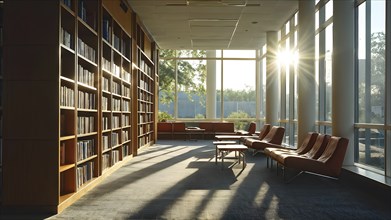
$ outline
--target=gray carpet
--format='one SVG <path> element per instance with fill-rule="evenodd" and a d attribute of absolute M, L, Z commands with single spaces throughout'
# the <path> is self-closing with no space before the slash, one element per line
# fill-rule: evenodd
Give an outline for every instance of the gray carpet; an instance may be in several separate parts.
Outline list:
<path fill-rule="evenodd" d="M 391 207 L 390 198 L 383 197 L 376 194 L 371 195 L 371 187 L 362 188 L 342 176 L 340 180 L 334 180 L 308 174 L 301 175 L 289 184 L 284 183 L 281 175 L 277 176 L 276 169 L 266 168 L 266 160 L 263 155 L 253 156 L 247 152 L 247 167 L 242 171 L 241 166 L 236 164 L 231 169 L 227 167 L 234 161 L 228 160 L 224 165 L 224 170 L 214 164 L 214 147 L 210 141 L 159 141 L 158 144 L 144 150 L 136 157 L 113 174 L 107 178 L 102 183 L 61 213 L 48 219 L 391 219 Z"/>

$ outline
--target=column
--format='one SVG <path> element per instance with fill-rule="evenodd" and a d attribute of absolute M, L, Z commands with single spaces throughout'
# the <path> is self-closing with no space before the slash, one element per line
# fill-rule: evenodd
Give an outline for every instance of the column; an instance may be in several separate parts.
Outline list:
<path fill-rule="evenodd" d="M 206 87 L 206 92 L 207 90 L 206 96 L 207 94 L 206 101 L 206 118 L 209 119 L 215 119 L 216 117 L 216 60 L 207 60 L 207 66 Z M 207 54 L 207 58 L 215 58 L 216 56 L 216 51 L 214 50 L 208 50 L 206 56 Z"/>
<path fill-rule="evenodd" d="M 266 105 L 265 120 L 267 124 L 277 125 L 278 121 L 278 117 L 279 109 L 278 109 L 280 97 L 278 87 L 278 75 L 277 56 L 278 40 L 276 31 L 268 31 L 267 34 L 267 39 L 266 70 L 267 68 L 266 75 Z"/>
<path fill-rule="evenodd" d="M 298 70 L 298 101 L 297 105 L 298 113 L 298 146 L 300 146 L 308 133 L 314 131 L 315 120 L 316 98 L 315 96 L 316 92 L 315 67 L 315 5 L 314 1 L 299 1 L 299 15 L 298 22 L 299 26 L 298 35 L 299 59 Z"/>
<path fill-rule="evenodd" d="M 354 140 L 354 37 L 354 0 L 334 0 L 333 15 L 333 43 L 332 78 L 332 117 L 333 135 L 344 137 L 349 139 L 349 144 L 345 158 L 344 165 L 353 165 L 354 161 L 354 150 L 353 146 Z"/>

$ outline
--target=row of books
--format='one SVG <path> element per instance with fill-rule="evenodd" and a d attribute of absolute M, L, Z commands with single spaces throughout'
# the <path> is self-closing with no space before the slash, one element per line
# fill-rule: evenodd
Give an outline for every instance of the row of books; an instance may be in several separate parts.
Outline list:
<path fill-rule="evenodd" d="M 129 139 L 129 131 L 127 130 L 122 130 L 122 132 L 121 136 L 122 142 L 128 141 Z"/>
<path fill-rule="evenodd" d="M 110 109 L 108 107 L 109 101 L 108 97 L 102 96 L 102 110 L 106 111 Z"/>
<path fill-rule="evenodd" d="M 105 116 L 103 116 L 102 119 L 102 129 L 104 130 L 108 130 L 109 128 L 109 117 Z"/>
<path fill-rule="evenodd" d="M 131 97 L 131 92 L 130 87 L 123 85 L 122 86 L 122 93 L 124 94 L 121 94 L 125 97 Z"/>
<path fill-rule="evenodd" d="M 119 133 L 115 132 L 114 131 L 111 135 L 111 141 L 112 147 L 113 147 L 119 144 Z"/>
<path fill-rule="evenodd" d="M 150 76 L 152 76 L 152 67 L 151 67 L 142 59 L 141 58 L 139 68 L 145 73 Z"/>
<path fill-rule="evenodd" d="M 142 124 L 144 125 L 139 125 L 139 133 L 137 134 L 142 135 L 148 133 L 151 131 L 151 125 L 149 124 Z"/>
<path fill-rule="evenodd" d="M 147 113 L 152 112 L 152 105 L 150 104 L 143 103 L 139 102 L 139 111 L 142 112 Z"/>
<path fill-rule="evenodd" d="M 130 124 L 130 115 L 126 114 L 128 115 L 122 115 L 122 126 L 129 126 Z"/>
<path fill-rule="evenodd" d="M 150 94 L 144 91 L 139 91 L 139 96 L 138 98 L 145 101 L 150 102 L 152 102 L 152 97 L 154 97 Z"/>
<path fill-rule="evenodd" d="M 69 48 L 73 49 L 73 42 L 71 34 L 62 27 L 61 28 L 61 34 L 62 44 Z"/>
<path fill-rule="evenodd" d="M 120 156 L 119 152 L 120 154 L 119 150 L 113 150 L 112 152 L 111 150 L 112 160 L 112 165 L 117 164 L 115 163 L 119 162 L 120 159 L 119 154 Z"/>
<path fill-rule="evenodd" d="M 94 139 L 89 139 L 91 140 L 81 140 L 77 142 L 77 148 L 76 146 L 77 152 L 77 161 L 81 161 L 95 155 L 95 148 Z"/>
<path fill-rule="evenodd" d="M 92 87 L 94 87 L 94 73 L 89 71 L 89 70 L 83 68 L 83 66 L 79 64 L 78 67 L 78 82 L 79 82 L 83 83 Z"/>
<path fill-rule="evenodd" d="M 70 107 L 74 107 L 75 105 L 74 94 L 74 90 L 70 88 L 65 86 L 61 86 L 60 89 L 60 106 Z"/>
<path fill-rule="evenodd" d="M 142 89 L 149 91 L 150 90 L 149 83 L 148 82 L 141 79 L 139 81 L 139 87 Z"/>
<path fill-rule="evenodd" d="M 128 58 L 129 58 L 130 44 L 127 45 L 126 42 L 126 40 L 121 38 L 115 34 L 113 34 L 113 47 L 118 51 L 124 56 Z"/>
<path fill-rule="evenodd" d="M 94 63 L 96 63 L 96 53 L 95 49 L 90 46 L 83 41 L 82 39 L 78 38 L 78 54 L 84 57 Z"/>
<path fill-rule="evenodd" d="M 123 100 L 122 111 L 129 112 L 130 110 L 130 101 L 126 100 Z"/>
<path fill-rule="evenodd" d="M 120 78 L 121 76 L 121 70 L 120 66 L 119 66 L 115 64 L 113 64 L 113 69 L 112 74 L 117 77 Z"/>
<path fill-rule="evenodd" d="M 108 149 L 110 148 L 109 143 L 109 136 L 107 135 L 103 135 L 102 138 L 102 149 L 103 151 Z"/>
<path fill-rule="evenodd" d="M 120 126 L 120 116 L 113 116 L 112 121 L 112 127 L 113 129 L 121 127 Z M 102 129 L 105 130 L 109 130 L 109 117 L 105 116 L 103 116 L 102 119 Z M 129 126 L 130 124 L 130 115 L 123 115 L 121 116 L 122 126 Z"/>
<path fill-rule="evenodd" d="M 118 83 L 113 81 L 112 84 L 112 93 L 114 93 L 118 95 L 122 94 L 121 93 L 121 85 Z"/>
<path fill-rule="evenodd" d="M 153 121 L 152 118 L 152 114 L 140 114 L 139 117 L 139 124 L 148 123 L 152 122 Z"/>
<path fill-rule="evenodd" d="M 129 146 L 130 145 L 126 144 L 122 146 L 122 156 L 123 158 L 127 156 L 128 154 L 129 156 Z"/>
<path fill-rule="evenodd" d="M 107 71 L 110 72 L 111 72 L 111 62 L 103 57 L 102 60 L 103 60 L 102 63 L 102 68 Z"/>
<path fill-rule="evenodd" d="M 120 161 L 119 152 L 119 150 L 114 150 L 109 153 L 106 153 L 102 155 L 102 169 L 103 171 L 108 168 Z"/>
<path fill-rule="evenodd" d="M 102 27 L 102 35 L 103 39 L 107 40 L 105 41 L 111 42 L 111 20 L 108 19 L 110 18 L 105 17 L 103 18 Z"/>
<path fill-rule="evenodd" d="M 122 79 L 125 81 L 130 83 L 131 81 L 131 74 L 130 73 L 123 69 L 122 74 Z"/>
<path fill-rule="evenodd" d="M 95 131 L 94 127 L 94 120 L 95 120 L 94 116 L 78 116 L 77 124 L 77 128 L 78 134 L 85 134 L 90 133 Z"/>
<path fill-rule="evenodd" d="M 95 109 L 95 94 L 91 93 L 84 92 L 82 91 L 78 91 L 78 107 L 84 109 Z"/>
<path fill-rule="evenodd" d="M 87 182 L 93 178 L 94 168 L 95 163 L 92 161 L 91 161 L 77 167 L 76 172 L 76 184 L 78 190 L 83 184 Z"/>
<path fill-rule="evenodd" d="M 105 91 L 109 92 L 110 91 L 109 88 L 109 79 L 105 77 L 103 77 L 102 80 L 102 89 Z"/>
<path fill-rule="evenodd" d="M 112 110 L 115 111 L 121 111 L 121 100 L 119 99 L 113 98 L 112 101 Z"/>
<path fill-rule="evenodd" d="M 87 2 L 90 4 L 96 4 L 96 1 L 93 1 L 79 0 L 79 17 L 85 22 L 93 29 L 96 30 L 97 26 L 97 16 L 98 12 L 96 10 L 96 6 L 91 7 L 87 7 Z M 91 10 L 88 10 L 89 9 Z"/>
<path fill-rule="evenodd" d="M 139 137 L 139 147 L 141 147 L 145 145 L 150 142 L 151 138 L 150 135 L 145 135 L 147 136 Z"/>
<path fill-rule="evenodd" d="M 120 126 L 120 116 L 113 116 L 112 119 L 112 127 L 113 129 L 121 127 Z"/>
<path fill-rule="evenodd" d="M 105 170 L 111 166 L 110 163 L 110 154 L 108 153 L 106 153 L 102 155 L 102 171 L 104 171 Z"/>

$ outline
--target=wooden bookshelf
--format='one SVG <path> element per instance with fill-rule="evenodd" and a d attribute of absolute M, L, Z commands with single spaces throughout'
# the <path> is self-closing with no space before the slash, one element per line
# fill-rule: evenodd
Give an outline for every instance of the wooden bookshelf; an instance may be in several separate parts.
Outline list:
<path fill-rule="evenodd" d="M 56 1 L 5 1 L 4 14 L 7 18 L 4 25 L 5 31 L 6 60 L 4 80 L 0 73 L 0 83 L 4 82 L 4 91 L 13 95 L 5 97 L 4 112 L 4 137 L 3 208 L 11 210 L 19 210 L 22 206 L 25 211 L 57 213 L 75 201 L 137 153 L 138 139 L 143 138 L 149 142 L 153 140 L 154 103 L 155 91 L 152 86 L 154 82 L 154 65 L 150 56 L 136 46 L 137 36 L 132 33 L 133 18 L 134 14 L 131 9 L 125 11 L 120 6 L 121 0 L 102 0 L 98 1 L 80 0 L 60 0 Z M 139 125 L 149 128 L 149 132 L 143 132 L 136 138 L 132 138 Z M 140 102 L 148 110 L 134 113 Z M 145 117 L 145 122 L 141 123 L 134 119 L 135 115 Z M 137 73 L 133 71 L 135 66 L 139 66 Z M 140 58 L 135 65 L 135 56 Z M 148 63 L 141 68 L 141 62 Z M 134 97 L 140 91 L 143 95 Z M 20 14 L 28 19 L 21 19 Z"/>
<path fill-rule="evenodd" d="M 102 132 L 101 137 L 102 145 L 102 173 L 117 163 L 123 160 L 131 154 L 131 146 L 132 142 L 131 135 L 132 124 L 131 117 L 132 95 L 131 70 L 131 49 L 132 43 L 130 23 L 121 24 L 119 21 L 121 15 L 115 10 L 109 10 L 113 8 L 112 1 L 105 1 L 102 10 L 102 75 L 101 79 L 102 85 L 102 91 L 101 95 L 102 101 Z"/>
<path fill-rule="evenodd" d="M 155 109 L 155 85 L 156 81 L 155 68 L 155 64 L 153 60 L 152 45 L 151 41 L 145 33 L 141 25 L 137 25 L 137 30 L 136 28 L 137 36 L 137 65 L 136 69 L 137 83 L 137 147 L 149 146 L 150 144 L 154 143 L 155 139 Z"/>

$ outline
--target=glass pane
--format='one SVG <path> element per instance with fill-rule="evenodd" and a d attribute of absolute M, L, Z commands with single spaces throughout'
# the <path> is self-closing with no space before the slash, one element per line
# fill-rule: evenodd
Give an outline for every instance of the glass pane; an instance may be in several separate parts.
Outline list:
<path fill-rule="evenodd" d="M 175 89 L 175 60 L 160 60 L 159 63 L 159 101 L 158 105 L 159 111 L 158 116 L 160 121 L 164 119 L 167 120 L 174 118 L 174 111 Z"/>
<path fill-rule="evenodd" d="M 325 82 L 326 86 L 325 97 L 326 98 L 325 102 L 325 120 L 330 121 L 331 121 L 332 103 L 332 60 L 333 40 L 333 26 L 332 24 L 328 26 L 327 26 L 326 30 L 325 47 Z"/>
<path fill-rule="evenodd" d="M 316 34 L 315 39 L 315 78 L 316 82 L 315 89 L 315 119 L 319 120 L 319 34 Z"/>
<path fill-rule="evenodd" d="M 183 58 L 205 58 L 206 56 L 206 51 L 204 50 L 177 50 L 177 56 Z"/>
<path fill-rule="evenodd" d="M 326 21 L 333 16 L 333 0 L 331 0 L 326 4 L 325 9 L 325 21 Z"/>
<path fill-rule="evenodd" d="M 206 98 L 206 60 L 182 60 L 178 62 L 178 75 L 177 79 L 178 95 L 178 118 L 196 118 L 198 119 L 206 117 L 206 110 L 205 106 Z"/>
<path fill-rule="evenodd" d="M 358 108 L 359 116 L 358 121 L 364 123 L 377 123 L 384 124 L 385 120 L 384 108 L 385 98 L 385 46 L 385 1 L 371 1 L 371 25 L 370 31 L 366 24 L 367 16 L 366 11 L 367 3 L 360 4 L 358 12 L 359 16 L 358 38 L 359 43 L 358 50 L 358 91 L 359 103 Z"/>
<path fill-rule="evenodd" d="M 358 136 L 356 141 L 358 144 L 358 163 L 366 164 L 367 165 L 372 166 L 381 170 L 384 170 L 385 165 L 384 156 L 385 155 L 384 146 L 385 141 L 384 136 L 384 130 L 376 129 L 358 129 Z"/>
<path fill-rule="evenodd" d="M 261 90 L 263 91 L 263 96 L 261 97 L 261 101 L 260 116 L 261 118 L 265 118 L 266 104 L 266 68 L 266 58 L 263 58 L 262 61 L 262 86 Z"/>
<path fill-rule="evenodd" d="M 223 58 L 256 58 L 256 51 L 254 50 L 223 50 Z"/>
<path fill-rule="evenodd" d="M 221 118 L 222 114 L 221 103 L 222 97 L 221 99 L 222 83 L 222 72 L 221 68 L 222 62 L 221 60 L 217 60 L 216 63 L 216 118 Z M 220 51 L 221 53 L 221 50 Z"/>
<path fill-rule="evenodd" d="M 223 84 L 224 88 L 223 92 L 224 104 L 224 118 L 255 118 L 256 113 L 255 100 L 256 97 L 255 92 L 255 61 L 233 60 L 227 60 L 223 62 Z"/>

